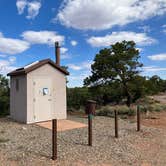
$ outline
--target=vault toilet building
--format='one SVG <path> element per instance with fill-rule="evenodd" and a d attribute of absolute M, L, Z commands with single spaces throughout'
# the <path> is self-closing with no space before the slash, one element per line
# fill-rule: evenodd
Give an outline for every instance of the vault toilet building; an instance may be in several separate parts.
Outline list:
<path fill-rule="evenodd" d="M 66 119 L 66 75 L 70 75 L 67 71 L 60 66 L 60 47 L 57 41 L 55 45 L 56 49 L 56 63 L 49 59 L 38 61 L 35 62 L 22 68 L 19 68 L 9 73 L 8 76 L 10 76 L 10 112 L 11 118 L 17 121 L 25 123 L 33 123 L 42 121 L 46 121 L 50 120 L 54 118 L 61 119 Z"/>

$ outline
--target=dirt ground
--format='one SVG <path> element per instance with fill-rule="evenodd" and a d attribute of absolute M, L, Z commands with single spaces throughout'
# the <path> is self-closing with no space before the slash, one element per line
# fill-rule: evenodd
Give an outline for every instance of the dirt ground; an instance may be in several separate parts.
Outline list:
<path fill-rule="evenodd" d="M 166 110 L 161 111 L 163 112 L 156 112 L 150 113 L 150 117 L 149 115 L 150 118 L 146 118 L 146 116 L 143 117 L 142 124 L 146 126 L 151 127 L 166 129 Z M 162 104 L 166 104 L 166 93 L 163 93 L 156 95 L 150 97 L 153 99 L 161 103 Z"/>
<path fill-rule="evenodd" d="M 165 104 L 166 104 L 166 93 L 163 93 L 156 95 L 150 97 L 153 99 L 160 102 L 160 103 Z"/>
<path fill-rule="evenodd" d="M 24 125 L 13 122 L 8 119 L 0 119 L 0 141 L 7 137 L 9 140 L 0 143 L 0 166 L 45 166 L 49 165 L 68 166 L 132 166 L 166 166 L 166 133 L 165 122 L 166 112 L 161 112 L 159 113 L 151 114 L 152 119 L 142 119 L 141 132 L 136 132 L 136 124 L 132 122 L 132 123 L 125 120 L 119 120 L 119 139 L 114 139 L 114 119 L 106 117 L 95 117 L 93 121 L 93 147 L 87 147 L 87 127 L 59 132 L 58 137 L 58 161 L 53 161 L 50 159 L 51 153 L 51 130 L 35 125 Z M 80 123 L 87 124 L 87 119 L 84 117 L 72 116 L 67 119 Z"/>
<path fill-rule="evenodd" d="M 142 123 L 144 126 L 151 127 L 166 129 L 166 111 L 162 111 L 164 112 L 152 113 L 150 116 L 150 118 L 146 118 L 142 119 Z"/>

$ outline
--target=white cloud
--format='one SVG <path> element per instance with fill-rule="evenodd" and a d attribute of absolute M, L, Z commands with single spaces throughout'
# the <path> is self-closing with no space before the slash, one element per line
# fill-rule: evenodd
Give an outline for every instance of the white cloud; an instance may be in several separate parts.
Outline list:
<path fill-rule="evenodd" d="M 41 3 L 37 1 L 31 1 L 33 2 L 29 2 L 28 5 L 28 15 L 25 17 L 28 19 L 33 19 L 39 14 L 39 10 L 41 7 Z"/>
<path fill-rule="evenodd" d="M 39 11 L 41 7 L 41 1 L 37 0 L 31 1 L 30 2 L 27 0 L 17 0 L 16 4 L 18 12 L 18 14 L 21 14 L 19 15 L 23 14 L 25 9 L 27 8 L 28 15 L 25 17 L 28 19 L 34 19 L 39 13 Z"/>
<path fill-rule="evenodd" d="M 25 8 L 27 4 L 27 1 L 25 0 L 17 0 L 16 5 L 18 10 L 18 14 L 21 14 L 19 15 L 23 14 Z"/>
<path fill-rule="evenodd" d="M 62 54 L 61 57 L 62 61 L 64 59 L 70 59 L 72 57 L 68 54 Z"/>
<path fill-rule="evenodd" d="M 78 44 L 77 41 L 73 40 L 70 42 L 72 46 L 76 46 Z"/>
<path fill-rule="evenodd" d="M 80 66 L 73 64 L 69 64 L 67 65 L 70 69 L 75 70 L 81 70 L 82 69 L 81 66 Z"/>
<path fill-rule="evenodd" d="M 62 47 L 60 50 L 62 54 L 65 54 L 68 50 L 68 48 Z"/>
<path fill-rule="evenodd" d="M 26 50 L 30 47 L 29 43 L 25 41 L 17 39 L 9 38 L 4 37 L 2 33 L 0 31 L 0 53 L 7 54 L 17 54 L 22 52 Z"/>
<path fill-rule="evenodd" d="M 11 56 L 7 59 L 9 59 L 10 64 L 14 64 L 16 61 L 16 57 L 15 56 Z"/>
<path fill-rule="evenodd" d="M 146 25 L 144 26 L 140 26 L 139 29 L 144 30 L 142 31 L 146 33 L 151 31 L 151 30 L 150 26 Z"/>
<path fill-rule="evenodd" d="M 85 71 L 81 71 L 81 73 L 72 73 L 68 78 L 69 81 L 68 86 L 71 87 L 79 87 L 83 86 L 83 80 L 91 74 L 90 71 L 91 70 L 83 70 Z"/>
<path fill-rule="evenodd" d="M 143 67 L 144 72 L 153 72 L 166 71 L 166 68 L 164 67 L 150 66 L 145 66 L 147 67 Z"/>
<path fill-rule="evenodd" d="M 150 59 L 156 61 L 161 61 L 166 60 L 166 53 L 162 53 L 164 54 L 158 54 L 150 56 L 147 57 Z"/>
<path fill-rule="evenodd" d="M 162 24 L 162 28 L 166 28 L 166 24 L 164 24 L 163 26 Z"/>
<path fill-rule="evenodd" d="M 58 42 L 63 43 L 65 38 L 64 37 L 64 36 L 56 34 L 58 33 L 54 31 L 27 31 L 23 32 L 21 36 L 24 37 L 22 38 L 32 44 L 44 44 L 53 45 L 56 41 L 60 41 Z"/>
<path fill-rule="evenodd" d="M 157 16 L 163 15 L 166 11 L 166 0 L 94 0 L 64 0 L 59 11 L 59 12 L 56 17 L 55 20 L 59 20 L 62 24 L 68 27 L 72 27 L 77 29 L 88 30 L 99 30 L 108 29 L 116 25 L 120 25 L 121 26 L 133 22 L 140 20 L 145 20 L 152 17 Z"/>
<path fill-rule="evenodd" d="M 88 61 L 84 62 L 83 62 L 79 64 L 69 64 L 66 66 L 70 67 L 68 68 L 76 71 L 82 70 L 86 70 L 84 69 L 89 70 L 90 70 L 91 66 L 91 64 L 94 62 Z"/>
<path fill-rule="evenodd" d="M 63 47 L 60 49 L 61 53 L 61 59 L 70 59 L 71 58 L 69 54 L 67 54 L 68 48 Z"/>
<path fill-rule="evenodd" d="M 8 56 L 4 54 L 0 54 L 0 57 L 3 58 L 7 57 Z"/>
<path fill-rule="evenodd" d="M 163 32 L 166 33 L 166 24 L 164 24 L 163 26 L 162 24 Z"/>
<path fill-rule="evenodd" d="M 12 66 L 11 62 L 6 60 L 0 60 L 0 74 L 5 75 L 13 70 L 17 69 L 16 68 L 15 66 Z"/>
<path fill-rule="evenodd" d="M 148 45 L 156 42 L 156 40 L 146 35 L 146 33 L 138 33 L 127 31 L 123 31 L 119 32 L 112 32 L 112 34 L 101 37 L 94 37 L 96 36 L 90 37 L 87 41 L 88 43 L 95 47 L 99 47 L 108 46 L 117 42 L 120 42 L 124 40 L 130 41 L 131 40 L 135 41 L 137 45 Z"/>

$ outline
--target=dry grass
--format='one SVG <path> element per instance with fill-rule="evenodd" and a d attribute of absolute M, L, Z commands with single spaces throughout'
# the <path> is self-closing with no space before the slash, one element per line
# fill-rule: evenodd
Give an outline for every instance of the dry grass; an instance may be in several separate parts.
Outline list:
<path fill-rule="evenodd" d="M 5 143 L 9 141 L 9 139 L 0 138 L 0 143 Z"/>

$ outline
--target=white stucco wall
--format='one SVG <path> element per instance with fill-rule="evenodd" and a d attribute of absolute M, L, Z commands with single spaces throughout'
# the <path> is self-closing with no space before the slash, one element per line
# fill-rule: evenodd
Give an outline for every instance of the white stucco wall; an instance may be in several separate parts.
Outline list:
<path fill-rule="evenodd" d="M 34 94 L 34 87 L 33 83 L 35 79 L 46 78 L 51 78 L 52 82 L 53 93 L 52 94 L 52 103 L 53 108 L 52 119 L 54 118 L 61 119 L 66 119 L 66 96 L 66 76 L 62 73 L 48 64 L 46 64 L 41 67 L 27 74 L 27 123 L 34 123 L 34 100 L 33 102 Z M 48 111 L 46 110 L 41 110 L 41 114 L 42 112 L 43 111 Z"/>
<path fill-rule="evenodd" d="M 22 75 L 24 76 L 12 76 L 10 82 L 10 114 L 11 118 L 17 121 L 26 123 L 27 119 L 27 88 L 26 79 L 26 75 Z M 19 88 L 17 92 L 16 88 L 16 82 L 17 78 L 19 81 Z"/>

